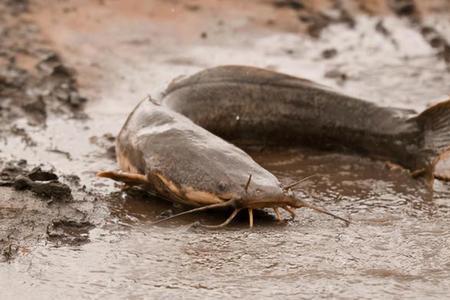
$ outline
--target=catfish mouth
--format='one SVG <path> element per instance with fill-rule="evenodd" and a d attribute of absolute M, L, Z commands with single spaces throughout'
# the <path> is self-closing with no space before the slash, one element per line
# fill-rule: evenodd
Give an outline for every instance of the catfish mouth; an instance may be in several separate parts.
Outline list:
<path fill-rule="evenodd" d="M 183 215 L 205 210 L 220 208 L 234 208 L 233 212 L 227 220 L 221 224 L 217 225 L 202 225 L 203 227 L 212 228 L 216 228 L 223 227 L 229 224 L 240 211 L 244 209 L 248 210 L 249 216 L 249 225 L 253 228 L 253 209 L 258 209 L 269 208 L 274 210 L 277 220 L 281 221 L 282 219 L 279 208 L 285 210 L 290 214 L 292 218 L 296 218 L 295 209 L 304 207 L 312 209 L 318 212 L 323 213 L 343 221 L 348 225 L 350 221 L 331 213 L 324 209 L 305 202 L 293 196 L 288 186 L 284 188 L 281 192 L 272 193 L 259 191 L 255 193 L 248 193 L 251 175 L 245 187 L 245 192 L 241 197 L 237 197 L 230 194 L 226 195 L 217 195 L 211 192 L 201 191 L 192 188 L 180 187 L 170 180 L 158 173 L 147 175 L 122 172 L 107 171 L 105 172 L 99 172 L 96 176 L 109 178 L 130 185 L 134 185 L 144 187 L 149 187 L 159 192 L 162 197 L 168 200 L 173 200 L 190 205 L 196 203 L 199 207 L 180 213 L 155 222 L 153 224 L 159 223 Z"/>
<path fill-rule="evenodd" d="M 300 201 L 293 197 L 288 195 L 280 194 L 273 195 L 272 193 L 268 195 L 263 195 L 249 196 L 245 195 L 244 197 L 235 200 L 235 207 L 242 208 L 260 209 L 267 208 L 282 207 L 289 206 L 293 207 L 298 208 L 302 207 Z"/>

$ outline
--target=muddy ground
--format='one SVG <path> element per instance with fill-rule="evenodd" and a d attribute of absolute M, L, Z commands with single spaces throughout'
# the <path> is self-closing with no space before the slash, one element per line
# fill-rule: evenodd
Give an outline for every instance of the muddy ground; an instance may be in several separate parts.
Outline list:
<path fill-rule="evenodd" d="M 263 67 L 307 78 L 383 105 L 421 110 L 450 94 L 450 5 L 448 1 L 279 1 L 176 1 L 128 1 L 108 0 L 22 1 L 1 0 L 0 5 L 0 265 L 0 299 L 113 298 L 129 299 L 160 298 L 341 298 L 446 298 L 450 292 L 450 184 L 436 180 L 432 189 L 422 180 L 413 179 L 401 168 L 389 168 L 385 163 L 349 153 L 303 149 L 247 149 L 256 159 L 286 183 L 314 174 L 319 174 L 297 188 L 296 193 L 307 200 L 353 220 L 350 227 L 310 211 L 300 211 L 298 220 L 277 223 L 271 213 L 261 212 L 255 217 L 256 227 L 249 231 L 245 214 L 225 230 L 213 231 L 190 227 L 194 220 L 219 224 L 225 217 L 222 212 L 197 214 L 156 226 L 150 226 L 151 221 L 182 209 L 137 191 L 122 194 L 114 183 L 94 178 L 97 170 L 114 169 L 114 138 L 128 114 L 138 101 L 149 94 L 156 97 L 173 78 L 220 64 L 243 64 Z"/>

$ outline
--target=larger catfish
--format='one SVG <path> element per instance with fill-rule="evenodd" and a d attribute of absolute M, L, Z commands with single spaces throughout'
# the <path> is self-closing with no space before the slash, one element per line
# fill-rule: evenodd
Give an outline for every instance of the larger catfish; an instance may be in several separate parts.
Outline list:
<path fill-rule="evenodd" d="M 266 144 L 287 145 L 296 145 L 307 144 L 318 147 L 341 146 L 367 154 L 391 160 L 413 171 L 427 169 L 442 154 L 450 149 L 450 100 L 440 103 L 418 114 L 414 111 L 389 107 L 381 107 L 373 103 L 339 93 L 325 86 L 303 79 L 263 69 L 244 66 L 221 66 L 202 71 L 185 79 L 176 81 L 169 85 L 163 98 L 163 105 L 186 116 L 200 126 L 225 139 L 236 141 L 252 141 Z"/>

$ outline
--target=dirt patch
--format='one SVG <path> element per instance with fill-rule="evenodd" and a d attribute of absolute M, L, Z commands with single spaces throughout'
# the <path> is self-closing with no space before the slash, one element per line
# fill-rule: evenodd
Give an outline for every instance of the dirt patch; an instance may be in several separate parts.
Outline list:
<path fill-rule="evenodd" d="M 25 117 L 30 125 L 44 125 L 49 114 L 60 115 L 79 118 L 85 117 L 83 113 L 83 109 L 86 99 L 79 93 L 74 71 L 66 66 L 56 52 L 49 48 L 39 31 L 38 27 L 29 19 L 27 14 L 28 10 L 28 1 L 2 1 L 0 5 L 0 22 L 1 26 L 0 35 L 0 119 L 5 125 L 16 119 Z M 0 134 L 6 130 L 8 126 L 1 126 Z M 9 133 L 18 134 L 13 130 L 8 130 Z"/>
<path fill-rule="evenodd" d="M 0 247 L 3 254 L 0 260 L 10 260 L 20 253 L 25 254 L 31 248 L 43 241 L 47 240 L 58 245 L 83 243 L 87 241 L 89 231 L 93 226 L 91 215 L 94 208 L 91 202 L 96 198 L 84 191 L 71 176 L 65 176 L 59 177 L 54 170 L 40 166 L 31 168 L 25 160 L 0 162 L 0 184 L 1 188 L 0 205 L 0 213 L 2 222 L 0 224 Z M 90 204 L 87 208 L 86 203 Z"/>

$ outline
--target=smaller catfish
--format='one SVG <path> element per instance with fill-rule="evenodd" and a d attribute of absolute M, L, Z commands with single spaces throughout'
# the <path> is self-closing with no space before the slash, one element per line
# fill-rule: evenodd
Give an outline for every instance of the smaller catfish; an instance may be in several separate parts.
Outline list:
<path fill-rule="evenodd" d="M 247 153 L 195 124 L 188 118 L 166 107 L 159 105 L 149 98 L 141 101 L 128 118 L 118 137 L 116 146 L 118 163 L 122 172 L 109 171 L 99 172 L 96 176 L 105 177 L 122 182 L 129 186 L 137 186 L 156 194 L 164 199 L 195 207 L 195 208 L 167 218 L 163 221 L 186 214 L 209 209 L 230 207 L 234 209 L 228 219 L 220 225 L 201 225 L 210 228 L 223 227 L 230 223 L 241 209 L 247 209 L 249 214 L 249 225 L 253 228 L 253 209 L 273 208 L 278 220 L 282 219 L 278 208 L 284 209 L 294 217 L 294 208 L 306 207 L 333 216 L 349 224 L 349 221 L 294 197 L 290 189 L 293 185 L 284 188 L 275 176 L 255 162 Z"/>

